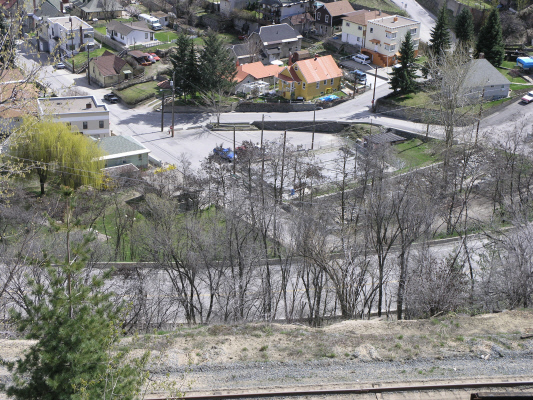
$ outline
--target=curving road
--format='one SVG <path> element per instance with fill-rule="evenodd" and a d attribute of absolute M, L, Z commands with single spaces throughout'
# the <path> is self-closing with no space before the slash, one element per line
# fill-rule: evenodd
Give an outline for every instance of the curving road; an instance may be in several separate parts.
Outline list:
<path fill-rule="evenodd" d="M 419 4 L 414 0 L 392 0 L 397 6 L 406 10 L 410 14 L 412 18 L 421 22 L 421 26 L 420 39 L 425 42 L 429 42 L 431 31 L 435 25 L 436 17 L 428 11 Z"/>

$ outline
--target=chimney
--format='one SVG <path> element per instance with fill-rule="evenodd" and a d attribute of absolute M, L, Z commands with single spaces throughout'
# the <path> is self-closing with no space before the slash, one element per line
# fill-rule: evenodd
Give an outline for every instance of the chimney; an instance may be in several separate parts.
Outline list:
<path fill-rule="evenodd" d="M 61 13 L 64 13 L 64 9 L 63 4 L 64 3 L 60 2 L 60 9 Z M 35 2 L 35 0 L 34 0 L 34 4 Z"/>
<path fill-rule="evenodd" d="M 87 103 L 86 105 L 86 109 L 91 109 L 92 107 L 92 103 Z"/>
<path fill-rule="evenodd" d="M 398 17 L 394 17 L 394 18 L 393 22 L 397 22 L 398 21 Z"/>
<path fill-rule="evenodd" d="M 478 56 L 478 59 L 484 59 L 485 57 L 483 52 L 480 52 Z"/>

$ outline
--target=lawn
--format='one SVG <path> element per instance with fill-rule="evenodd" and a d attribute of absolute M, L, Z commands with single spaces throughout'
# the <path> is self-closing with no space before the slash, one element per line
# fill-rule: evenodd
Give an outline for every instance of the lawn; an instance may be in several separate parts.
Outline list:
<path fill-rule="evenodd" d="M 425 143 L 418 139 L 412 139 L 394 146 L 394 148 L 397 152 L 397 156 L 407 164 L 407 168 L 420 167 L 432 164 L 438 161 L 438 158 L 432 154 L 431 143 Z"/>
<path fill-rule="evenodd" d="M 509 97 L 501 99 L 500 99 L 489 102 L 483 104 L 483 109 L 486 110 L 498 105 L 499 105 L 507 101 L 514 100 L 513 98 Z"/>
<path fill-rule="evenodd" d="M 503 74 L 511 83 L 527 83 L 527 81 L 523 78 L 519 76 L 513 76 L 513 72 L 511 72 L 515 70 L 510 70 L 498 68 L 499 72 Z"/>
<path fill-rule="evenodd" d="M 427 61 L 428 61 L 428 57 L 426 56 L 420 56 L 416 58 L 415 63 L 422 64 Z"/>
<path fill-rule="evenodd" d="M 89 53 L 89 57 L 97 57 L 102 55 L 106 50 L 112 52 L 110 53 L 115 53 L 115 50 L 108 46 L 104 44 L 101 45 L 103 46 L 99 49 L 94 50 Z M 72 58 L 67 60 L 70 62 L 74 61 L 75 65 L 80 65 L 87 61 L 87 52 L 83 52 L 78 54 Z"/>
<path fill-rule="evenodd" d="M 491 2 L 487 2 L 480 0 L 458 0 L 458 2 L 466 5 L 472 8 L 480 10 L 486 10 L 490 11 L 492 7 Z"/>
<path fill-rule="evenodd" d="M 103 35 L 106 35 L 106 26 L 104 25 L 100 26 L 98 26 L 96 27 L 95 25 L 94 29 L 98 32 Z"/>
<path fill-rule="evenodd" d="M 160 90 L 157 86 L 157 81 L 151 81 L 149 82 L 141 83 L 119 91 L 116 91 L 116 94 L 124 100 L 127 104 L 136 104 L 139 99 L 147 97 L 148 95 L 152 93 L 156 95 L 160 94 Z"/>
<path fill-rule="evenodd" d="M 527 85 L 511 84 L 510 87 L 510 89 L 514 91 L 521 90 L 528 90 L 533 89 L 533 85 Z"/>
<path fill-rule="evenodd" d="M 404 95 L 397 96 L 395 97 L 391 97 L 391 100 L 400 105 L 408 107 L 423 106 L 430 108 L 432 108 L 432 105 L 436 103 L 430 96 L 428 92 L 420 92 L 416 93 L 412 93 Z"/>
<path fill-rule="evenodd" d="M 164 31 L 155 33 L 154 36 L 156 39 L 162 42 L 169 42 L 178 38 L 179 35 L 176 32 L 168 30 L 170 31 Z"/>

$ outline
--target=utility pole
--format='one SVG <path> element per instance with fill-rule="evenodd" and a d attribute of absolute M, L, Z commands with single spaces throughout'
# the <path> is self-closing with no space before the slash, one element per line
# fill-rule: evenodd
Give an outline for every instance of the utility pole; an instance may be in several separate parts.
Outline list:
<path fill-rule="evenodd" d="M 282 160 L 281 172 L 280 185 L 280 204 L 282 201 L 283 186 L 284 174 L 285 159 L 286 141 L 286 131 L 284 131 L 283 145 Z"/>
<path fill-rule="evenodd" d="M 236 138 L 235 125 L 233 125 L 233 175 L 237 174 L 236 173 Z"/>
<path fill-rule="evenodd" d="M 91 85 L 90 71 L 89 64 L 90 59 L 89 50 L 89 43 L 86 43 L 87 51 L 87 72 L 88 84 Z"/>
<path fill-rule="evenodd" d="M 375 76 L 373 92 L 372 107 L 372 112 L 375 112 L 375 94 L 376 90 L 377 74 L 377 65 L 375 68 Z"/>
<path fill-rule="evenodd" d="M 71 49 L 72 59 L 73 73 L 75 73 L 75 69 L 74 52 L 74 35 L 72 18 L 73 17 L 69 16 L 69 20 L 71 27 L 71 32 L 70 30 L 71 38 Z"/>
<path fill-rule="evenodd" d="M 174 137 L 174 133 L 175 117 L 175 109 L 174 111 L 175 105 L 175 69 L 173 73 L 172 90 L 172 126 L 171 131 L 172 137 Z"/>
<path fill-rule="evenodd" d="M 165 94 L 164 90 L 161 90 L 162 95 L 161 112 L 161 132 L 163 132 L 164 128 L 164 108 L 165 98 Z"/>
<path fill-rule="evenodd" d="M 262 157 L 261 176 L 261 187 L 263 187 L 264 172 L 265 160 L 265 155 L 263 143 L 264 123 L 264 113 L 262 116 L 262 120 L 261 139 L 261 149 Z"/>
<path fill-rule="evenodd" d="M 315 104 L 313 112 L 313 124 L 312 141 L 311 150 L 315 149 L 314 148 L 314 142 L 315 132 L 316 114 L 316 104 Z"/>
<path fill-rule="evenodd" d="M 481 101 L 479 115 L 477 123 L 477 126 L 475 140 L 475 145 L 477 145 L 478 140 L 478 136 L 480 124 L 482 113 L 482 108 L 484 96 L 485 88 L 483 88 L 481 99 Z"/>

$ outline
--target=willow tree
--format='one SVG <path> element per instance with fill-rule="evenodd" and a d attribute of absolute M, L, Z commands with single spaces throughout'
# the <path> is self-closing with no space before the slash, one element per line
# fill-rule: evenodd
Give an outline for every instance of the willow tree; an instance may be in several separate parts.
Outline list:
<path fill-rule="evenodd" d="M 63 184 L 75 189 L 84 185 L 99 186 L 102 180 L 102 169 L 104 165 L 102 158 L 104 153 L 92 139 L 79 133 L 71 131 L 70 127 L 62 123 L 26 118 L 20 128 L 10 137 L 11 143 L 9 149 L 9 155 L 14 159 L 22 162 L 30 167 L 30 171 L 38 175 L 41 191 L 41 195 L 45 195 L 45 184 L 50 176 L 57 176 Z"/>

